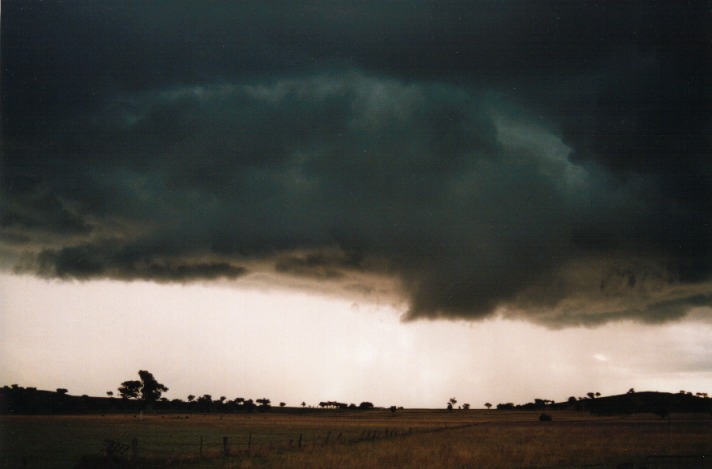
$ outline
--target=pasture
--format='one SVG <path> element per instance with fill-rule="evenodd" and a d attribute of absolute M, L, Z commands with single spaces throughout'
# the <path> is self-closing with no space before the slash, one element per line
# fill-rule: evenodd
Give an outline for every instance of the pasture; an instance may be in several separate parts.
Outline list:
<path fill-rule="evenodd" d="M 104 439 L 129 445 L 136 438 L 139 467 L 160 467 L 173 466 L 219 468 L 297 467 L 302 468 L 373 468 L 388 467 L 445 468 L 460 467 L 479 468 L 668 467 L 712 467 L 712 417 L 708 414 L 674 414 L 667 420 L 648 413 L 625 416 L 594 416 L 585 412 L 553 411 L 551 422 L 539 422 L 539 412 L 526 411 L 444 410 L 400 410 L 393 414 L 388 410 L 348 411 L 276 409 L 266 413 L 240 414 L 178 414 L 51 416 L 0 416 L 0 466 L 12 468 L 64 468 L 77 466 L 82 458 L 96 460 L 102 455 Z M 121 456 L 128 460 L 130 451 Z"/>

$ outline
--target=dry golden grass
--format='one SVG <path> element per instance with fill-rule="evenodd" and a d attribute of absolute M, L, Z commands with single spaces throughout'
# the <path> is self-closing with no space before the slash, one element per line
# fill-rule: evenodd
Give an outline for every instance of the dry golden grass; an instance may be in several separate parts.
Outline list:
<path fill-rule="evenodd" d="M 579 467 L 590 465 L 613 467 L 624 462 L 643 463 L 652 455 L 712 455 L 712 416 L 699 414 L 675 415 L 668 421 L 652 415 L 622 417 L 599 417 L 577 412 L 551 412 L 554 422 L 539 422 L 537 412 L 479 411 L 457 411 L 453 412 L 405 410 L 392 415 L 388 411 L 291 413 L 276 411 L 264 414 L 218 416 L 151 415 L 141 419 L 134 416 L 45 416 L 0 418 L 0 467 L 73 467 L 83 455 L 99 453 L 104 437 L 127 443 L 134 437 L 138 438 L 140 456 L 157 464 L 178 463 L 192 467 L 363 468 L 397 467 L 422 468 L 480 467 L 497 468 Z M 223 457 L 222 439 L 228 436 L 230 457 Z"/>
<path fill-rule="evenodd" d="M 271 467 L 353 468 L 362 467 L 420 467 L 424 468 L 481 467 L 494 468 L 579 467 L 589 465 L 613 467 L 626 462 L 642 464 L 650 455 L 712 455 L 712 421 L 682 419 L 678 421 L 608 419 L 600 421 L 524 422 L 509 421 L 477 423 L 467 427 L 428 433 L 421 433 L 370 443 L 324 448 L 317 456 L 306 452 L 285 454 L 271 461 Z"/>

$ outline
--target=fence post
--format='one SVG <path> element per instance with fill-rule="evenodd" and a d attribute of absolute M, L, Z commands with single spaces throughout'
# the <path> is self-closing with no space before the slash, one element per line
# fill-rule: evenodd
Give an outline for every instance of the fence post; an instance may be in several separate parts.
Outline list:
<path fill-rule="evenodd" d="M 227 436 L 224 436 L 223 439 L 223 448 L 224 456 L 229 456 L 229 441 Z"/>
<path fill-rule="evenodd" d="M 135 463 L 138 459 L 138 438 L 134 437 L 131 442 L 131 461 Z"/>

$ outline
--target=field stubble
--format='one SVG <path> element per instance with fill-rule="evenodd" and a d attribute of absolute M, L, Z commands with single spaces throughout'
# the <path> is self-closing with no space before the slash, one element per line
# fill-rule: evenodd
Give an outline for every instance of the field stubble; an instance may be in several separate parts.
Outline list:
<path fill-rule="evenodd" d="M 23 467 L 62 468 L 75 466 L 83 456 L 100 454 L 104 438 L 126 443 L 137 437 L 143 467 L 164 466 L 168 463 L 191 467 L 247 468 L 252 467 L 358 468 L 401 467 L 445 468 L 458 467 L 520 468 L 571 467 L 614 467 L 623 463 L 643 464 L 649 456 L 707 455 L 706 462 L 712 458 L 712 416 L 699 414 L 675 414 L 668 421 L 649 414 L 622 417 L 600 417 L 578 412 L 553 412 L 553 422 L 539 422 L 537 412 L 483 411 L 434 411 L 400 410 L 393 416 L 387 411 L 343 412 L 332 411 L 292 412 L 276 410 L 270 413 L 243 415 L 157 415 L 57 416 L 5 416 L 0 418 L 0 464 L 4 467 Z M 223 437 L 229 438 L 228 457 L 224 456 Z"/>

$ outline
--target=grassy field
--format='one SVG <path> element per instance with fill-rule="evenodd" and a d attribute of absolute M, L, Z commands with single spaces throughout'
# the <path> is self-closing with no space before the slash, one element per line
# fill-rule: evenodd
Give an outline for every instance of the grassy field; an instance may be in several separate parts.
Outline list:
<path fill-rule="evenodd" d="M 173 415 L 41 416 L 0 416 L 0 466 L 12 468 L 63 468 L 76 466 L 83 456 L 101 455 L 105 438 L 130 445 L 132 438 L 137 438 L 140 467 L 163 467 L 169 465 L 216 468 L 284 467 L 309 468 L 359 468 L 404 467 L 428 468 L 477 467 L 501 468 L 516 467 L 616 467 L 624 463 L 632 467 L 712 467 L 712 417 L 708 414 L 673 414 L 668 421 L 647 413 L 621 417 L 601 417 L 579 412 L 551 412 L 553 422 L 539 422 L 539 412 L 461 410 L 452 412 L 413 410 L 359 412 L 274 410 L 266 414 L 234 415 Z M 224 455 L 223 437 L 228 441 L 228 456 Z"/>

